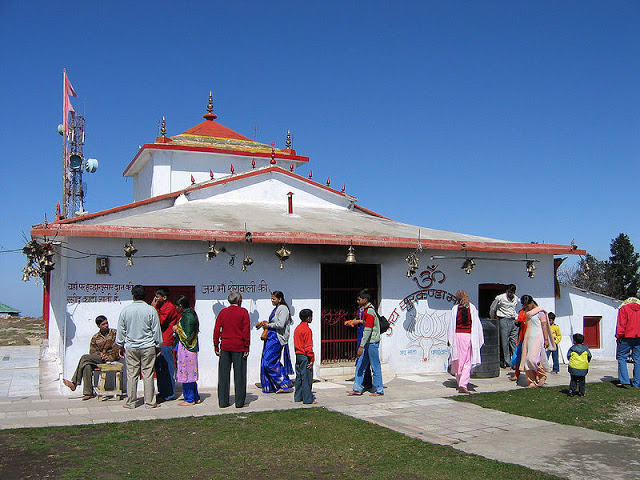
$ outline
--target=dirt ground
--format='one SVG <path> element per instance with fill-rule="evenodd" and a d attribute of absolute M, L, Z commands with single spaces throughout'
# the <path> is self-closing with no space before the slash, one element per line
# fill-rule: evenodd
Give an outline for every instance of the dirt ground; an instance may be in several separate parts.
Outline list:
<path fill-rule="evenodd" d="M 42 318 L 24 317 L 10 317 L 4 316 L 0 318 L 0 346 L 13 346 L 36 345 L 40 345 L 46 336 L 45 327 Z"/>

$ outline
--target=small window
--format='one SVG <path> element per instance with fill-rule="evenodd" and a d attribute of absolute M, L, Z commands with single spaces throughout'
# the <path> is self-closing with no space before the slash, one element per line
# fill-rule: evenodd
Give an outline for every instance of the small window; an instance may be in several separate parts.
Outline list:
<path fill-rule="evenodd" d="M 583 327 L 584 343 L 587 347 L 597 349 L 601 348 L 600 343 L 600 326 L 601 316 L 583 316 Z"/>

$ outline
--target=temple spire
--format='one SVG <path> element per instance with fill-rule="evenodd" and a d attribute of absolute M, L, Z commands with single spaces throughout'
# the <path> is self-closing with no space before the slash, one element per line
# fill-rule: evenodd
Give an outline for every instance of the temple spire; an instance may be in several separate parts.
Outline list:
<path fill-rule="evenodd" d="M 207 107 L 207 113 L 202 117 L 208 120 L 213 120 L 217 118 L 217 117 L 218 116 L 213 113 L 213 106 L 212 91 L 210 91 L 209 94 L 209 101 Z"/>
<path fill-rule="evenodd" d="M 291 134 L 289 129 L 287 132 L 286 144 L 285 148 L 287 149 L 291 149 L 292 144 L 291 139 Z"/>

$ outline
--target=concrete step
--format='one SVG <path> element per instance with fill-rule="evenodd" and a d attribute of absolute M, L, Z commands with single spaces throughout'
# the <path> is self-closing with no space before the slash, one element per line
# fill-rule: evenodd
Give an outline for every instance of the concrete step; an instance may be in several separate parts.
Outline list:
<path fill-rule="evenodd" d="M 320 380 L 325 381 L 338 381 L 342 382 L 347 381 L 352 381 L 355 374 L 355 362 L 351 361 L 344 361 L 346 362 L 341 362 L 322 364 L 320 366 L 317 373 Z M 388 363 L 381 363 L 383 379 L 387 379 L 394 376 L 390 371 Z"/>

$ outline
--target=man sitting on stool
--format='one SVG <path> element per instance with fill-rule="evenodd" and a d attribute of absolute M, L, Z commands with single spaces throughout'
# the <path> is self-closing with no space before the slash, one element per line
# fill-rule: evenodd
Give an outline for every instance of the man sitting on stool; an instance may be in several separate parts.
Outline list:
<path fill-rule="evenodd" d="M 107 318 L 102 315 L 95 318 L 96 325 L 99 327 L 99 332 L 94 335 L 91 339 L 89 353 L 82 356 L 79 361 L 78 365 L 71 381 L 63 378 L 63 383 L 73 391 L 82 383 L 83 387 L 83 395 L 82 400 L 88 400 L 95 397 L 93 390 L 92 379 L 94 369 L 100 364 L 113 361 L 117 361 L 119 357 L 119 349 L 115 346 L 116 333 L 116 329 L 110 329 Z"/>

